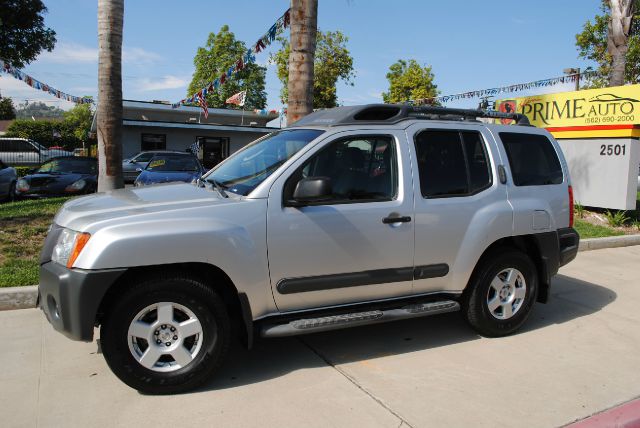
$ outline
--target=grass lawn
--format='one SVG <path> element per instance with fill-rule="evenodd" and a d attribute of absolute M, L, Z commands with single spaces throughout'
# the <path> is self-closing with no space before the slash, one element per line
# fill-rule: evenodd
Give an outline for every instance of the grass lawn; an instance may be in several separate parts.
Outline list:
<path fill-rule="evenodd" d="M 48 229 L 55 214 L 63 203 L 70 198 L 50 198 L 52 199 L 30 200 L 0 204 L 0 287 L 21 286 L 38 284 L 39 277 L 39 254 Z"/>
<path fill-rule="evenodd" d="M 624 235 L 624 232 L 605 226 L 595 225 L 580 219 L 576 219 L 574 227 L 580 235 L 581 239 L 614 236 Z"/>

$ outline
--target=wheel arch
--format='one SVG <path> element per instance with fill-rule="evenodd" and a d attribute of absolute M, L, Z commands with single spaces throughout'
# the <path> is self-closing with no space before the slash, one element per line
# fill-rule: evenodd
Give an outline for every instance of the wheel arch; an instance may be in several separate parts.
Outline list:
<path fill-rule="evenodd" d="M 519 250 L 526 254 L 530 257 L 536 268 L 539 283 L 537 301 L 543 303 L 548 301 L 551 277 L 557 273 L 558 269 L 559 246 L 556 232 L 550 232 L 548 233 L 534 234 L 505 237 L 497 240 L 488 246 L 483 252 L 475 266 L 469 281 L 471 283 L 478 269 L 491 254 L 506 248 L 514 248 Z"/>
<path fill-rule="evenodd" d="M 253 342 L 253 324 L 250 303 L 245 293 L 239 292 L 236 286 L 228 275 L 220 268 L 212 264 L 199 262 L 183 263 L 130 267 L 107 291 L 101 301 L 95 317 L 95 326 L 99 326 L 108 310 L 115 302 L 120 294 L 126 290 L 131 284 L 143 277 L 155 274 L 177 273 L 197 279 L 218 292 L 227 307 L 233 326 L 240 326 L 238 334 L 245 345 L 250 348 Z"/>

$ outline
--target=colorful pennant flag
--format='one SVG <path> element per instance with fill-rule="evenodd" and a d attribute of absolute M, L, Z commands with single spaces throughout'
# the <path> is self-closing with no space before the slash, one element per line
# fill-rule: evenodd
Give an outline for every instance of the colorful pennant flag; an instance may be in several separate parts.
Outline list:
<path fill-rule="evenodd" d="M 246 90 L 235 94 L 228 98 L 225 102 L 227 104 L 232 104 L 237 105 L 241 107 L 245 105 L 246 95 Z"/>
<path fill-rule="evenodd" d="M 91 104 L 94 102 L 92 98 L 88 97 L 79 97 L 64 93 L 48 85 L 41 82 L 29 75 L 14 67 L 0 59 L 0 69 L 5 72 L 11 75 L 15 78 L 22 81 L 36 90 L 40 90 L 56 97 L 62 99 L 79 104 Z"/>

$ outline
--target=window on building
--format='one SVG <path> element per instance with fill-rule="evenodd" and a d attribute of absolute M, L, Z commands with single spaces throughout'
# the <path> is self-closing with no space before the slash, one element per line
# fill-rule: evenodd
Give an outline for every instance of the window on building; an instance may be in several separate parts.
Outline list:
<path fill-rule="evenodd" d="M 505 148 L 509 162 L 513 181 L 516 186 L 526 186 L 560 184 L 563 182 L 563 175 L 561 165 L 556 152 L 550 140 L 545 135 L 533 134 L 505 132 L 499 134 Z"/>
<path fill-rule="evenodd" d="M 426 198 L 472 195 L 479 192 L 491 186 L 492 180 L 489 164 L 484 142 L 480 134 L 474 131 L 436 130 L 426 130 L 417 135 L 415 141 L 419 172 L 421 193 Z"/>
<path fill-rule="evenodd" d="M 166 150 L 166 134 L 141 134 L 141 151 L 160 150 Z"/>

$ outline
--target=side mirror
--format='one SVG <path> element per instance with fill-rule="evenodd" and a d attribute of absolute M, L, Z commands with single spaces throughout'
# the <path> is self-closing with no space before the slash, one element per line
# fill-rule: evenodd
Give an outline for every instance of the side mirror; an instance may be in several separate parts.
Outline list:
<path fill-rule="evenodd" d="M 137 161 L 133 159 L 131 159 L 127 161 L 129 162 L 127 163 L 133 164 L 137 163 Z"/>
<path fill-rule="evenodd" d="M 143 171 L 142 168 L 136 168 L 136 172 L 140 173 L 141 172 Z"/>
<path fill-rule="evenodd" d="M 293 201 L 290 201 L 292 206 L 301 206 L 326 201 L 332 198 L 332 188 L 331 179 L 328 177 L 308 177 L 300 180 L 297 184 L 293 193 Z"/>

